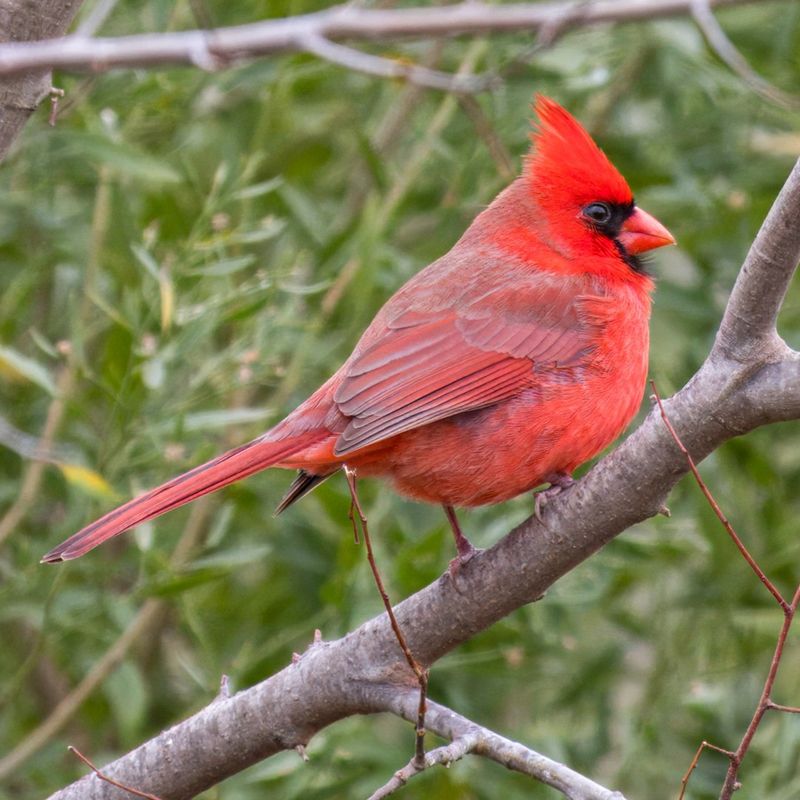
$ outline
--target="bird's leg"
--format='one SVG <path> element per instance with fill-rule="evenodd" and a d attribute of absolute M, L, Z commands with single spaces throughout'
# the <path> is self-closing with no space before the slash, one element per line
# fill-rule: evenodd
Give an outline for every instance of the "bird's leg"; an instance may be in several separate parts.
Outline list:
<path fill-rule="evenodd" d="M 540 521 L 542 521 L 541 513 L 544 506 L 548 501 L 573 485 L 576 481 L 567 472 L 558 472 L 545 476 L 543 481 L 550 484 L 550 488 L 534 493 L 534 516 Z"/>
<path fill-rule="evenodd" d="M 442 505 L 451 527 L 458 553 L 458 557 L 450 562 L 449 569 L 452 574 L 457 571 L 459 567 L 471 559 L 478 551 L 464 535 L 461 530 L 453 507 L 448 505 Z"/>

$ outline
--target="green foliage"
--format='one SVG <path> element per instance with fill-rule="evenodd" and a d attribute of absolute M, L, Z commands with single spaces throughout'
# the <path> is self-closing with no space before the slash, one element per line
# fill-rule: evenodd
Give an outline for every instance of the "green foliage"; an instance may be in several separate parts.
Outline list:
<path fill-rule="evenodd" d="M 344 481 L 334 478 L 276 521 L 270 516 L 290 477 L 276 470 L 213 496 L 201 513 L 182 509 L 67 566 L 40 567 L 40 554 L 121 498 L 129 496 L 256 434 L 296 405 L 340 364 L 383 300 L 409 276 L 446 250 L 505 181 L 470 118 L 451 97 L 374 79 L 297 56 L 266 60 L 211 75 L 196 70 L 124 71 L 97 77 L 57 76 L 68 97 L 54 130 L 41 109 L 0 172 L 0 415 L 19 430 L 38 435 L 54 402 L 64 407 L 56 443 L 70 452 L 67 468 L 46 467 L 40 488 L 0 552 L 0 752 L 20 743 L 120 637 L 147 598 L 161 598 L 165 611 L 60 733 L 4 783 L 10 797 L 37 798 L 85 772 L 64 750 L 71 742 L 102 764 L 211 700 L 223 672 L 244 687 L 281 668 L 320 630 L 335 638 L 381 610 L 361 549 L 352 544 Z M 433 698 L 637 798 L 671 798 L 700 740 L 735 747 L 754 708 L 782 618 L 735 550 L 693 485 L 686 479 L 671 497 L 672 518 L 639 524 L 556 585 L 545 599 L 512 615 L 435 665 L 430 686 Z M 500 70 L 507 80 L 478 104 L 516 164 L 526 148 L 532 92 L 552 94 L 587 123 L 633 186 L 640 203 L 670 226 L 681 246 L 652 259 L 658 285 L 654 317 L 651 373 L 665 395 L 682 386 L 707 353 L 741 260 L 800 147 L 800 118 L 757 97 L 710 54 L 690 20 L 576 30 L 521 65 L 508 66 L 531 46 L 526 34 L 493 37 L 489 47 L 462 39 L 446 43 L 438 67 L 454 71 L 469 50 L 483 70 Z M 800 576 L 798 427 L 783 424 L 729 443 L 702 465 L 707 481 L 767 572 L 787 591 Z M 225 799 L 364 797 L 411 757 L 412 729 L 394 718 L 359 718 L 333 726 L 311 741 L 309 765 L 286 753 L 234 777 L 206 796 Z M 364 484 L 364 499 L 390 594 L 397 600 L 435 579 L 453 554 L 441 511 L 404 502 L 377 486 Z M 722 24 L 759 71 L 779 86 L 796 88 L 800 57 L 800 8 L 790 3 L 764 3 L 720 12 Z M 800 719 L 773 715 L 764 725 L 744 766 L 742 799 L 799 796 Z M 479 759 L 420 776 L 403 791 L 406 798 L 550 798 L 557 794 Z M 106 30 L 114 34 L 195 26 L 188 5 L 120 3 Z M 532 510 L 526 497 L 462 516 L 476 544 L 489 545 Z M 214 25 L 315 10 L 319 2 L 210 4 Z M 17 500 L 30 461 L 0 448 L 0 511 Z M 695 800 L 716 797 L 725 764 L 710 754 L 701 761 L 688 795 Z M 795 636 L 779 677 L 776 701 L 800 704 L 800 670 Z M 786 301 L 781 334 L 800 345 L 800 296 L 795 286 Z M 188 528 L 199 540 L 183 565 L 169 559 Z M 410 43 L 397 50 L 421 60 L 430 45 Z"/>

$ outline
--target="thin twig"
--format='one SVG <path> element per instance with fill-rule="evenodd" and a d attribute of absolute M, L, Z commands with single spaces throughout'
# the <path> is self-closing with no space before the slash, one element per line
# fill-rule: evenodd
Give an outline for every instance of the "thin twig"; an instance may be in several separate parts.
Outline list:
<path fill-rule="evenodd" d="M 517 172 L 513 161 L 505 145 L 500 138 L 483 110 L 475 98 L 469 95 L 464 94 L 459 97 L 459 103 L 473 124 L 478 134 L 485 143 L 494 162 L 499 176 L 505 181 L 509 181 L 516 177 Z"/>
<path fill-rule="evenodd" d="M 495 79 L 485 80 L 478 76 L 469 76 L 455 75 L 421 66 L 410 62 L 392 59 L 363 52 L 347 46 L 335 43 L 315 33 L 308 33 L 301 38 L 303 50 L 322 59 L 350 70 L 389 79 L 401 79 L 420 86 L 459 94 L 483 91 L 493 87 L 496 83 Z"/>
<path fill-rule="evenodd" d="M 0 547 L 14 531 L 27 514 L 38 495 L 38 491 L 49 459 L 34 457 L 26 469 L 14 502 L 0 519 Z M 74 383 L 75 373 L 69 360 L 62 368 L 56 383 L 55 395 L 48 408 L 42 433 L 38 441 L 39 452 L 45 456 L 51 452 L 54 440 L 63 419 L 66 409 L 66 403 Z"/>
<path fill-rule="evenodd" d="M 88 38 L 94 35 L 105 22 L 114 10 L 120 0 L 98 0 L 89 13 L 84 17 L 76 28 L 75 35 Z"/>
<path fill-rule="evenodd" d="M 460 736 L 447 745 L 439 747 L 425 753 L 421 763 L 415 756 L 405 767 L 397 771 L 388 782 L 373 793 L 368 800 L 382 800 L 403 787 L 411 778 L 436 765 L 448 766 L 455 761 L 459 760 L 472 751 L 480 744 L 481 738 L 477 730 L 468 734 Z"/>
<path fill-rule="evenodd" d="M 79 71 L 103 72 L 114 68 L 155 67 L 170 64 L 194 65 L 212 69 L 244 59 L 279 53 L 303 52 L 307 50 L 307 36 L 313 35 L 334 41 L 386 41 L 409 37 L 443 38 L 458 34 L 483 34 L 495 32 L 564 30 L 580 26 L 648 20 L 690 13 L 692 0 L 608 0 L 492 5 L 473 0 L 452 5 L 393 9 L 369 9 L 350 4 L 341 5 L 319 12 L 225 28 L 88 39 L 83 34 L 31 43 L 16 42 L 0 44 L 0 74 L 12 74 L 42 67 Z M 755 0 L 715 0 L 715 7 L 744 4 Z"/>
<path fill-rule="evenodd" d="M 368 561 L 394 633 L 406 660 L 416 677 L 419 685 L 419 699 L 416 726 L 416 742 L 414 762 L 421 766 L 424 765 L 425 755 L 424 746 L 428 672 L 415 658 L 409 647 L 395 615 L 376 562 L 372 548 L 367 519 L 364 513 L 357 493 L 356 472 L 345 465 L 345 473 L 351 496 L 351 500 L 360 521 L 367 554 Z"/>
<path fill-rule="evenodd" d="M 758 704 L 736 751 L 732 752 L 704 742 L 700 745 L 690 766 L 683 778 L 679 800 L 683 799 L 688 781 L 704 749 L 711 749 L 726 755 L 730 761 L 719 800 L 729 800 L 738 786 L 738 775 L 739 769 L 765 713 L 770 709 L 785 710 L 795 714 L 794 707 L 782 707 L 772 703 L 771 694 L 783 654 L 785 645 L 800 599 L 800 584 L 796 589 L 791 602 L 787 602 L 750 554 L 717 503 L 698 471 L 694 461 L 669 420 L 654 381 L 650 383 L 663 420 L 673 439 L 685 457 L 692 473 L 707 501 L 744 558 L 781 607 L 784 619 Z"/>
<path fill-rule="evenodd" d="M 770 710 L 776 710 L 782 712 L 794 714 L 800 714 L 800 707 L 790 706 L 779 704 L 769 701 L 766 707 Z"/>
<path fill-rule="evenodd" d="M 747 60 L 726 35 L 713 13 L 709 0 L 691 0 L 691 14 L 710 46 L 721 60 L 734 72 L 755 92 L 771 102 L 782 107 L 795 110 L 800 108 L 800 97 L 789 93 L 773 85 L 754 70 Z"/>
<path fill-rule="evenodd" d="M 690 454 L 679 438 L 667 415 L 656 387 L 655 382 L 651 380 L 650 382 L 662 419 L 676 444 L 686 459 L 690 469 L 698 485 L 712 509 L 742 555 L 763 584 L 773 596 L 785 614 L 789 609 L 789 605 L 777 588 L 768 578 L 749 552 L 729 521 L 724 514 L 702 478 Z"/>
<path fill-rule="evenodd" d="M 452 742 L 461 742 L 453 749 L 437 748 L 426 755 L 426 760 L 437 752 L 436 762 L 445 764 L 447 755 L 455 755 L 462 749 L 470 753 L 493 761 L 512 771 L 531 777 L 557 790 L 570 800 L 626 800 L 621 793 L 604 787 L 565 765 L 476 723 L 447 707 L 429 700 L 426 724 L 429 731 Z M 388 689 L 393 695 L 388 701 L 389 710 L 412 722 L 416 712 L 416 698 L 410 689 Z M 411 772 L 407 767 L 400 771 L 401 777 L 410 776 Z"/>
<path fill-rule="evenodd" d="M 117 781 L 105 775 L 95 766 L 93 762 L 84 755 L 76 748 L 70 745 L 67 749 L 71 752 L 81 761 L 90 768 L 99 779 L 115 787 L 141 798 L 145 798 L 145 800 L 161 800 L 158 796 L 131 787 Z"/>
<path fill-rule="evenodd" d="M 715 745 L 704 740 L 697 749 L 691 762 L 687 770 L 681 780 L 681 789 L 677 800 L 684 800 L 686 790 L 690 779 L 695 769 L 704 750 L 708 749 L 724 755 L 730 760 L 735 759 L 735 753 Z"/>
<path fill-rule="evenodd" d="M 48 119 L 48 123 L 51 127 L 55 127 L 57 121 L 60 101 L 65 97 L 65 90 L 55 87 L 51 87 L 49 95 L 51 107 Z"/>
<path fill-rule="evenodd" d="M 79 451 L 75 448 L 53 442 L 48 448 L 44 446 L 40 438 L 24 432 L 15 427 L 4 417 L 0 414 L 0 446 L 5 447 L 25 459 L 35 461 L 42 461 L 52 464 L 77 461 Z"/>
<path fill-rule="evenodd" d="M 784 621 L 775 648 L 767 677 L 764 684 L 758 705 L 729 766 L 719 800 L 730 800 L 734 792 L 738 787 L 738 771 L 764 715 L 771 706 L 771 694 L 783 654 L 786 642 L 800 599 L 800 585 L 798 585 L 788 609 L 784 610 Z"/>

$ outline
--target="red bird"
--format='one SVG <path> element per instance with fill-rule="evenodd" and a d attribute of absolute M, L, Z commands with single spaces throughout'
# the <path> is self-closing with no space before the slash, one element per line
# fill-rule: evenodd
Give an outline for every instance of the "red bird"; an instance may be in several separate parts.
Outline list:
<path fill-rule="evenodd" d="M 459 529 L 453 507 L 499 503 L 548 482 L 555 493 L 571 483 L 571 472 L 619 436 L 639 408 L 647 375 L 651 283 L 638 254 L 675 241 L 665 227 L 637 206 L 625 180 L 577 121 L 553 100 L 539 96 L 534 106 L 540 122 L 522 174 L 483 211 L 449 252 L 413 277 L 383 306 L 342 367 L 303 404 L 263 435 L 182 475 L 106 514 L 45 555 L 44 563 L 74 559 L 121 532 L 270 466 L 300 470 L 277 510 L 283 510 L 342 467 L 389 480 L 400 494 L 445 506 L 462 560 L 474 551 Z"/>

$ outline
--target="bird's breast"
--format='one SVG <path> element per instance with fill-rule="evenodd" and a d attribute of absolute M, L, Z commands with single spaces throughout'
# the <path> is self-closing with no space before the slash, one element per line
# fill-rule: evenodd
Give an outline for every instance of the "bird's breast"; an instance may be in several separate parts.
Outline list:
<path fill-rule="evenodd" d="M 458 506 L 476 506 L 504 501 L 541 484 L 554 472 L 569 472 L 596 455 L 621 434 L 639 409 L 647 375 L 649 300 L 623 294 L 620 298 L 598 300 L 586 313 L 604 316 L 584 364 L 566 369 L 552 369 L 536 374 L 531 386 L 509 399 L 481 409 L 460 414 L 396 436 L 369 453 L 348 460 L 364 474 L 380 475 L 392 479 L 398 492 L 419 500 Z"/>

